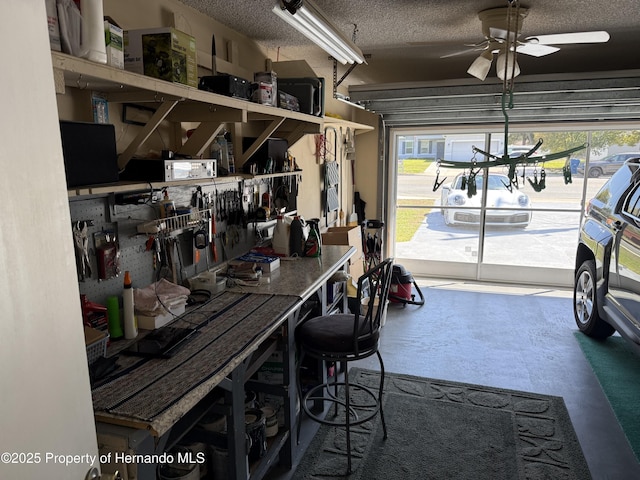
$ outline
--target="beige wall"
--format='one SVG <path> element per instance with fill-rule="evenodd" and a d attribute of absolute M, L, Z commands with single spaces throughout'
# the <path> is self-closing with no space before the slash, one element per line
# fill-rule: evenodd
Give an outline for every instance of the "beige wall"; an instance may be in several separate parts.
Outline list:
<path fill-rule="evenodd" d="M 0 177 L 3 205 L 0 215 L 0 315 L 0 452 L 40 453 L 40 462 L 0 463 L 0 478 L 7 479 L 44 478 L 56 480 L 85 478 L 91 464 L 86 462 L 75 462 L 67 465 L 46 461 L 45 453 L 97 455 L 97 447 L 72 236 L 66 183 L 55 98 L 53 75 L 44 2 L 33 0 L 3 0 L 0 18 L 0 44 L 7 46 L 20 42 L 21 48 L 7 48 L 3 55 L 3 63 L 12 67 L 4 69 L 0 94 L 0 104 L 4 113 L 0 118 L 0 163 L 2 170 Z"/>
<path fill-rule="evenodd" d="M 195 37 L 199 56 L 200 74 L 209 74 L 211 47 L 211 35 L 215 34 L 219 70 L 229 69 L 246 78 L 252 79 L 252 72 L 265 70 L 266 54 L 254 41 L 235 32 L 216 21 L 174 0 L 104 0 L 105 15 L 110 16 L 125 29 L 145 28 L 174 25 Z M 323 182 L 323 167 L 315 158 L 315 144 L 313 135 L 307 135 L 290 149 L 303 171 L 299 192 L 298 206 L 301 214 L 306 218 L 322 217 L 321 194 Z M 367 216 L 374 218 L 380 214 L 375 209 L 377 197 L 377 129 L 375 133 L 357 135 L 356 185 L 367 205 Z M 336 115 L 344 119 L 377 126 L 377 116 L 332 99 L 332 62 L 327 61 L 326 65 L 316 66 L 313 74 L 326 78 L 325 110 L 327 114 Z M 59 99 L 60 117 L 90 120 L 90 100 L 87 93 L 76 93 L 76 98 Z M 341 195 L 345 219 L 352 212 L 353 194 L 351 165 L 343 159 L 340 137 L 338 159 L 341 163 L 343 184 Z M 139 153 L 157 152 L 166 147 L 177 149 L 174 140 L 177 135 L 165 126 L 142 146 Z M 120 124 L 120 106 L 110 104 L 110 120 L 115 124 L 120 151 L 133 139 L 138 127 Z M 308 76 L 311 67 L 302 62 L 300 66 L 292 62 L 281 76 Z M 256 132 L 239 125 L 227 125 L 228 129 L 235 135 L 257 136 Z M 182 135 L 191 125 L 181 125 Z M 241 145 L 241 139 L 234 138 L 235 145 Z M 284 52 L 280 58 L 289 59 Z M 232 65 L 227 65 L 223 60 L 228 60 Z"/>

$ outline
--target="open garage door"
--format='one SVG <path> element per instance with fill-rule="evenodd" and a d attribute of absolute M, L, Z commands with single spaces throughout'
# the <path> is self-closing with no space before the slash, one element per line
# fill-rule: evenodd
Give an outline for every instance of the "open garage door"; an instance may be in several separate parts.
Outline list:
<path fill-rule="evenodd" d="M 415 274 L 476 280 L 568 286 L 572 285 L 576 246 L 584 202 L 593 196 L 610 176 L 589 177 L 582 173 L 601 158 L 621 150 L 640 151 L 640 138 L 636 139 L 638 132 L 613 128 L 607 131 L 571 130 L 537 130 L 533 127 L 519 127 L 509 135 L 507 148 L 517 150 L 517 145 L 528 145 L 533 137 L 545 139 L 539 155 L 558 152 L 582 143 L 589 143 L 592 148 L 582 150 L 560 160 L 544 162 L 517 169 L 517 185 L 509 185 L 507 166 L 480 170 L 476 175 L 477 194 L 470 197 L 469 190 L 461 187 L 469 182 L 470 169 L 439 168 L 438 161 L 405 158 L 401 163 L 394 160 L 394 139 L 398 134 L 407 135 L 407 130 L 391 130 L 390 152 L 392 176 L 396 181 L 395 198 L 389 199 L 390 237 L 393 247 L 393 256 Z M 470 145 L 482 138 L 485 144 L 474 144 L 486 151 L 503 151 L 503 132 L 474 129 L 466 132 L 457 130 L 453 133 L 439 131 L 451 146 L 448 151 L 468 160 L 473 156 Z M 436 129 L 422 129 L 424 133 L 434 134 Z M 567 165 L 571 174 L 568 178 L 563 169 Z M 544 188 L 538 188 L 544 177 Z M 434 190 L 435 181 L 442 184 Z"/>

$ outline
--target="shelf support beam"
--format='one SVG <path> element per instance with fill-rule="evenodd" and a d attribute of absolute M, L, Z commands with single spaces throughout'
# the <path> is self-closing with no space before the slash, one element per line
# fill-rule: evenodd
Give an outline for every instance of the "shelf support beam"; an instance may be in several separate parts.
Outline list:
<path fill-rule="evenodd" d="M 308 133 L 318 133 L 317 131 L 311 132 L 307 131 L 307 125 L 302 124 L 298 124 L 292 131 L 287 134 L 286 138 L 288 142 L 289 146 L 293 145 L 301 139 L 305 135 Z"/>
<path fill-rule="evenodd" d="M 168 119 L 175 122 L 211 122 L 234 123 L 232 122 L 245 123 L 247 120 L 247 112 L 243 109 L 241 110 L 218 105 L 206 104 L 200 104 L 192 102 L 183 102 L 174 109 Z"/>
<path fill-rule="evenodd" d="M 118 167 L 120 170 L 124 169 L 139 147 L 141 145 L 147 140 L 159 125 L 179 102 L 179 100 L 165 101 L 157 109 L 148 122 L 120 156 L 118 159 Z"/>
<path fill-rule="evenodd" d="M 247 150 L 238 154 L 236 154 L 236 158 L 238 158 L 239 162 L 238 166 L 242 166 L 250 156 L 257 151 L 260 147 L 278 128 L 284 121 L 284 118 L 274 118 L 271 122 L 264 130 L 261 134 Z"/>
<path fill-rule="evenodd" d="M 195 157 L 202 155 L 206 148 L 213 140 L 224 128 L 224 123 L 216 122 L 202 122 L 195 130 L 181 148 L 178 153 Z M 207 154 L 204 158 L 208 158 Z"/>

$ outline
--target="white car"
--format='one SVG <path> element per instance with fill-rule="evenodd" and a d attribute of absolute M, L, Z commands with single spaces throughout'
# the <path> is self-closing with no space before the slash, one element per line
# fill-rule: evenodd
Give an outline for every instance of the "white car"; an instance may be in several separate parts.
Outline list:
<path fill-rule="evenodd" d="M 485 226 L 511 226 L 524 228 L 529 225 L 531 219 L 530 200 L 528 196 L 520 191 L 514 186 L 509 187 L 510 181 L 507 175 L 494 173 L 488 173 L 488 185 L 487 208 Z M 442 187 L 441 207 L 465 207 L 463 208 L 441 208 L 446 225 L 478 225 L 480 221 L 480 207 L 482 203 L 484 175 L 479 173 L 475 178 L 476 186 L 476 194 L 469 198 L 466 182 L 469 174 L 458 174 L 453 182 Z M 505 210 L 496 210 L 491 208 L 505 208 Z M 467 207 L 477 207 L 472 210 Z"/>

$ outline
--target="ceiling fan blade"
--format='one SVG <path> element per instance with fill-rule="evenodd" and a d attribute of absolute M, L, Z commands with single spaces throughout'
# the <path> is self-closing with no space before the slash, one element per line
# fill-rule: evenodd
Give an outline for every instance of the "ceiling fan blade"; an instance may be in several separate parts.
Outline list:
<path fill-rule="evenodd" d="M 470 48 L 463 50 L 458 51 L 448 54 L 440 56 L 439 58 L 443 59 L 445 58 L 449 58 L 462 55 L 469 54 L 474 52 L 483 51 L 487 48 L 485 47 L 477 47 L 473 48 Z"/>
<path fill-rule="evenodd" d="M 551 54 L 559 50 L 559 48 L 557 47 L 542 44 L 530 43 L 523 43 L 516 46 L 516 51 L 519 53 L 536 57 L 539 57 Z"/>
<path fill-rule="evenodd" d="M 608 41 L 610 37 L 607 31 L 592 31 L 590 32 L 580 32 L 560 34 L 541 35 L 526 38 L 526 41 L 532 43 L 536 43 L 544 45 L 578 44 L 579 43 L 604 43 Z"/>

